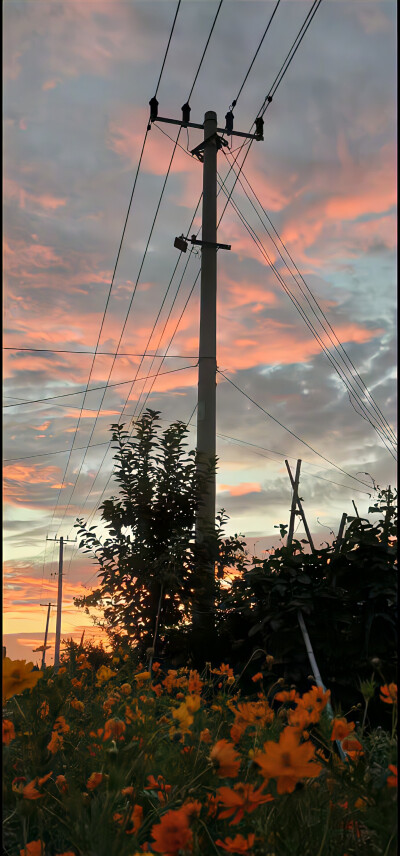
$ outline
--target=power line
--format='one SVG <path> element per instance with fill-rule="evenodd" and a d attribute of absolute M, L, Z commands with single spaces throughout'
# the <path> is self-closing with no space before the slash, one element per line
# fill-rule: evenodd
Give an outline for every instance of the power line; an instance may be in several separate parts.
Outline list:
<path fill-rule="evenodd" d="M 255 230 L 250 225 L 247 220 L 241 212 L 237 204 L 232 198 L 232 193 L 230 193 L 228 201 L 230 202 L 236 212 L 260 251 L 267 261 L 284 290 L 301 315 L 313 336 L 317 340 L 329 361 L 333 366 L 341 378 L 348 390 L 348 384 L 346 376 L 342 377 L 342 371 L 335 358 L 326 347 L 306 313 L 297 299 L 292 293 L 279 272 L 271 260 Z M 386 442 L 385 437 L 367 416 L 367 420 L 374 429 L 393 458 L 395 457 Z M 352 394 L 356 397 L 359 404 L 366 410 L 357 393 L 352 390 Z M 228 197 L 228 194 L 221 181 L 221 186 Z"/>
<path fill-rule="evenodd" d="M 251 62 L 240 88 L 235 100 L 232 102 L 233 106 L 236 106 L 242 91 L 248 78 L 255 61 L 270 27 L 271 24 L 277 10 L 281 1 L 282 0 L 277 0 L 275 7 L 270 17 L 269 21 L 256 51 Z"/>
<path fill-rule="evenodd" d="M 170 45 L 175 26 L 176 21 L 179 10 L 181 4 L 181 0 L 178 0 L 178 2 L 175 14 L 170 33 L 162 64 L 161 69 L 156 87 L 155 93 L 154 97 L 158 96 L 157 95 L 161 80 Z"/>
<path fill-rule="evenodd" d="M 391 432 L 393 440 L 396 440 L 394 433 L 391 429 L 389 424 L 378 407 L 375 403 L 370 392 L 362 379 L 335 332 L 326 315 L 312 292 L 278 233 L 254 190 L 250 185 L 242 170 L 242 174 L 268 220 L 270 224 L 291 261 L 315 304 L 339 345 L 343 353 L 358 377 L 374 403 L 373 408 L 377 413 L 381 425 L 384 433 L 389 442 L 393 442 L 387 431 Z M 342 360 L 346 370 L 348 370 L 346 363 L 332 337 L 317 314 L 310 300 L 288 265 L 280 250 L 278 245 L 263 221 L 253 202 L 249 196 L 239 176 L 238 177 L 239 183 L 249 201 L 278 252 L 288 271 L 298 286 L 303 296 L 309 305 L 315 317 L 328 337 L 336 352 Z M 353 386 L 351 387 L 355 398 L 366 408 Z M 353 377 L 346 376 L 352 386 Z M 358 387 L 363 391 L 360 383 L 356 380 Z"/>
<path fill-rule="evenodd" d="M 352 475 L 317 451 L 311 445 L 305 441 L 268 412 L 235 383 L 217 368 L 217 372 L 223 376 L 227 381 L 247 398 L 253 404 L 281 427 L 306 446 L 315 454 L 324 460 L 336 469 L 340 471 L 348 477 L 357 481 L 370 489 L 370 485 L 369 485 L 356 477 Z"/>
<path fill-rule="evenodd" d="M 311 22 L 312 18 L 317 10 L 317 9 L 320 4 L 321 0 L 315 0 L 315 1 L 312 8 L 308 14 L 302 27 L 297 37 L 291 50 L 293 50 L 294 45 L 295 46 L 292 57 L 290 58 L 292 59 L 307 29 Z M 245 156 L 243 160 L 242 165 L 243 166 L 245 160 L 250 149 L 250 145 L 249 145 L 246 152 Z M 228 202 L 227 202 L 220 218 L 219 223 L 220 223 L 225 212 Z M 277 87 L 281 81 L 283 77 L 282 73 L 279 79 L 274 91 L 276 91 Z M 196 282 L 198 277 L 197 277 L 194 284 L 191 292 L 189 296 L 189 300 L 193 290 Z M 146 399 L 146 402 L 149 396 L 151 389 L 150 389 Z M 277 78 L 276 78 L 274 82 L 273 86 L 276 84 Z M 186 306 L 188 301 L 186 303 L 183 311 L 185 311 Z M 176 143 L 179 145 L 177 137 Z M 217 14 L 218 14 L 220 7 L 220 5 L 217 12 Z M 312 15 L 311 15 L 313 9 L 314 9 L 314 11 Z M 297 40 L 299 40 L 299 36 L 301 36 L 300 41 Z M 288 65 L 287 66 L 284 73 L 286 72 Z M 237 158 L 236 157 L 235 160 L 235 164 L 237 160 Z M 303 35 L 301 35 L 302 31 L 303 29 Z M 309 18 L 308 24 L 306 23 Z M 296 41 L 298 42 L 296 47 Z M 265 102 L 264 100 L 263 105 L 263 107 Z M 143 406 L 141 412 L 142 412 L 144 405 Z M 204 52 L 203 55 L 202 60 L 204 56 Z M 154 381 L 152 386 L 153 386 L 155 381 Z M 280 73 L 279 71 L 278 76 Z M 267 102 L 270 103 L 270 101 Z M 179 138 L 179 133 L 178 136 Z M 109 483 L 108 481 L 107 484 Z M 104 490 L 103 493 L 104 495 Z"/>
<path fill-rule="evenodd" d="M 154 356 L 148 352 L 140 353 L 123 352 L 116 354 L 113 352 L 93 351 L 83 350 L 55 349 L 17 347 L 3 346 L 3 350 L 24 351 L 46 353 L 62 353 L 82 355 L 89 355 L 96 354 L 96 356 L 103 355 L 121 357 L 131 356 L 137 357 Z M 192 359 L 197 359 L 197 355 L 187 355 L 175 354 L 173 355 L 168 355 L 169 358 Z M 163 355 L 153 355 L 155 356 L 161 356 Z"/>
<path fill-rule="evenodd" d="M 100 340 L 110 299 L 123 242 L 126 230 L 135 189 L 150 126 L 151 125 L 147 125 L 143 143 L 136 172 L 132 191 L 121 238 L 108 295 L 98 336 L 95 352 L 90 370 L 86 388 L 88 388 L 96 359 L 96 355 Z M 161 81 L 161 78 L 175 25 L 176 19 L 180 4 L 179 0 L 177 10 L 175 15 L 163 60 L 162 68 L 157 85 L 157 91 Z M 52 518 L 52 523 L 59 503 L 70 460 L 69 454 Z M 72 451 L 79 428 L 85 401 L 86 393 L 85 394 L 74 435 L 71 450 Z M 130 302 L 126 318 L 128 317 L 137 286 L 137 280 Z M 108 380 L 110 379 L 113 366 L 115 361 L 115 356 L 114 359 Z M 120 342 L 124 331 L 126 320 L 121 334 Z M 158 208 L 155 215 L 157 217 Z"/>
<path fill-rule="evenodd" d="M 118 352 L 128 318 L 130 310 L 141 272 L 147 253 L 150 241 L 164 192 L 182 128 L 180 126 L 164 182 L 148 239 L 139 271 L 134 290 L 129 306 L 117 347 Z M 223 1 L 221 0 L 215 15 L 199 65 L 196 72 L 194 80 L 187 99 L 189 101 L 192 94 L 213 32 Z M 70 498 L 69 502 L 66 507 L 62 520 L 64 520 L 68 509 L 70 501 L 75 490 L 86 455 L 86 452 L 84 454 Z M 89 444 L 93 434 L 97 421 L 96 417 L 89 440 Z M 115 360 L 114 358 L 108 378 L 107 386 L 111 376 Z M 57 508 L 61 492 L 61 488 L 56 506 Z M 102 399 L 104 399 L 105 391 Z"/>
<path fill-rule="evenodd" d="M 85 390 L 78 390 L 78 391 L 32 400 L 26 399 L 15 404 L 3 405 L 3 408 L 15 407 L 35 403 L 40 403 L 50 401 L 56 399 L 68 397 L 85 393 Z M 125 381 L 102 385 L 86 390 L 86 392 L 90 392 L 100 390 L 105 390 L 109 388 L 123 386 L 123 385 L 132 384 L 132 379 Z M 163 375 L 175 373 L 187 369 L 196 367 L 193 365 L 188 365 L 164 372 L 160 373 Z M 138 378 L 139 381 L 148 378 L 148 375 L 144 378 Z M 95 411 L 99 414 L 99 410 Z M 70 451 L 73 451 L 72 446 Z"/>
<path fill-rule="evenodd" d="M 314 1 L 298 34 L 279 71 L 273 83 L 265 100 L 262 108 L 258 115 L 263 117 L 276 91 L 288 69 L 306 33 L 318 9 L 321 4 L 322 0 L 314 0 Z"/>

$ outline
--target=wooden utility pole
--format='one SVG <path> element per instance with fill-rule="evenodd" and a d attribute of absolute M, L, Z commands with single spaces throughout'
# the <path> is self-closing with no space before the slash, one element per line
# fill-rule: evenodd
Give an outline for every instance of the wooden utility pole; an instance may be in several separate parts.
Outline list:
<path fill-rule="evenodd" d="M 226 128 L 218 128 L 216 112 L 206 111 L 203 124 L 190 122 L 190 106 L 186 103 L 182 108 L 182 121 L 158 116 L 158 102 L 155 97 L 150 100 L 150 122 L 164 122 L 203 130 L 203 141 L 190 152 L 203 163 L 202 240 L 197 240 L 193 234 L 190 239 L 183 236 L 175 239 L 174 246 L 186 253 L 188 240 L 201 247 L 201 274 L 197 430 L 197 473 L 202 476 L 210 464 L 214 465 L 216 456 L 216 307 L 217 285 L 217 249 L 230 249 L 230 245 L 217 244 L 217 151 L 228 144 L 223 135 L 233 135 L 255 140 L 263 140 L 263 120 L 260 116 L 255 119 L 256 134 L 233 131 L 233 114 L 230 109 L 225 117 Z M 196 583 L 197 589 L 193 613 L 193 631 L 204 639 L 214 630 L 215 580 L 215 562 L 212 556 L 215 543 L 215 512 L 216 480 L 214 472 L 208 482 L 196 520 L 196 540 L 200 556 Z"/>
<path fill-rule="evenodd" d="M 70 539 L 61 537 L 59 538 L 48 538 L 45 540 L 59 541 L 59 559 L 58 582 L 57 605 L 56 630 L 54 661 L 54 670 L 57 674 L 59 667 L 60 646 L 61 634 L 62 597 L 62 587 L 63 565 L 63 550 L 64 542 L 71 540 L 76 541 L 76 539 Z"/>
<path fill-rule="evenodd" d="M 48 606 L 45 633 L 43 651 L 42 661 L 41 665 L 41 669 L 44 670 L 45 668 L 45 655 L 47 643 L 48 630 L 50 613 L 51 607 L 55 604 L 51 604 L 49 601 Z M 45 606 L 47 604 L 40 604 L 41 606 Z"/>

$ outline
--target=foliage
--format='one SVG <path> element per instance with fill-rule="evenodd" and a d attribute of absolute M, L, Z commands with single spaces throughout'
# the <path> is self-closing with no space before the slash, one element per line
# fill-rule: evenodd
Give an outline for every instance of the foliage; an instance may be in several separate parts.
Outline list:
<path fill-rule="evenodd" d="M 168 427 L 160 438 L 157 434 L 158 413 L 148 410 L 138 422 L 133 438 L 118 424 L 111 427 L 115 453 L 115 478 L 119 487 L 119 498 L 108 498 L 101 507 L 102 517 L 109 534 L 103 544 L 96 534 L 96 527 L 86 528 L 81 519 L 78 532 L 81 537 L 80 547 L 95 557 L 96 564 L 100 565 L 100 586 L 89 596 L 76 600 L 77 605 L 103 607 L 106 625 L 135 639 L 143 650 L 152 645 L 157 615 L 163 630 L 178 624 L 182 608 L 187 609 L 191 594 L 190 579 L 194 561 L 193 546 L 193 531 L 200 487 L 196 476 L 194 452 L 186 452 L 184 441 L 187 431 L 183 423 L 176 423 Z"/>
<path fill-rule="evenodd" d="M 331 687 L 337 701 L 347 708 L 363 700 L 358 681 L 371 678 L 371 672 L 385 680 L 394 680 L 396 675 L 397 625 L 397 565 L 396 561 L 397 525 L 396 495 L 388 504 L 388 491 L 382 490 L 376 504 L 369 508 L 369 513 L 379 513 L 381 517 L 376 524 L 358 517 L 348 518 L 349 525 L 338 550 L 336 542 L 317 549 L 312 553 L 304 551 L 305 541 L 294 541 L 290 547 L 283 546 L 275 551 L 263 562 L 257 561 L 235 580 L 220 606 L 218 623 L 223 655 L 233 646 L 238 658 L 245 660 L 255 648 L 263 649 L 274 657 L 274 674 L 298 684 L 305 681 L 311 669 L 298 620 L 299 610 L 303 615 L 321 675 L 327 686 Z"/>
<path fill-rule="evenodd" d="M 225 853 L 245 853 L 249 856 L 345 856 L 394 854 L 396 845 L 396 686 L 381 687 L 382 703 L 393 711 L 393 730 L 356 731 L 342 718 L 332 724 L 326 707 L 329 694 L 314 686 L 302 696 L 279 681 L 267 684 L 260 674 L 253 675 L 251 696 L 242 697 L 239 679 L 228 664 L 198 673 L 186 667 L 165 671 L 155 661 L 150 673 L 121 649 L 112 651 L 98 669 L 89 662 L 94 650 L 82 645 L 80 653 L 69 645 L 57 675 L 48 667 L 35 686 L 7 700 L 3 725 L 3 848 L 6 856 L 137 856 L 144 852 L 175 856 L 213 856 Z M 348 752 L 345 762 L 339 760 L 333 737 L 340 730 Z"/>
<path fill-rule="evenodd" d="M 216 464 L 198 473 L 195 452 L 186 450 L 185 438 L 189 429 L 181 422 L 172 423 L 160 436 L 158 412 L 147 410 L 137 422 L 132 437 L 119 423 L 111 426 L 115 455 L 115 478 L 119 487 L 119 497 L 108 498 L 101 507 L 102 519 L 109 533 L 104 541 L 96 534 L 96 526 L 87 528 L 82 519 L 78 521 L 79 546 L 94 558 L 99 570 L 100 585 L 89 596 L 75 599 L 75 604 L 87 608 L 95 606 L 103 610 L 105 626 L 111 633 L 114 643 L 127 639 L 143 654 L 156 645 L 164 647 L 168 639 L 170 649 L 176 635 L 178 648 L 182 651 L 182 642 L 188 642 L 187 630 L 182 629 L 183 617 L 189 622 L 195 597 L 199 595 L 198 572 L 199 560 L 216 562 L 219 577 L 227 561 L 232 561 L 240 545 L 237 537 L 223 539 L 223 529 L 226 519 L 223 509 L 217 517 L 215 535 L 206 550 L 195 545 L 194 532 L 196 516 L 201 508 L 201 498 Z"/>

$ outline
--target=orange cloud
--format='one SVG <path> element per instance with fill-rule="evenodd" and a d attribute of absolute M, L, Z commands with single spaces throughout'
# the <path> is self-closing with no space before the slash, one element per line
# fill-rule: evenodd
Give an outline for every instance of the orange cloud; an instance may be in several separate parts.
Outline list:
<path fill-rule="evenodd" d="M 254 482 L 243 482 L 237 485 L 219 485 L 217 489 L 222 492 L 229 492 L 229 496 L 242 496 L 250 493 L 261 492 L 261 484 Z"/>

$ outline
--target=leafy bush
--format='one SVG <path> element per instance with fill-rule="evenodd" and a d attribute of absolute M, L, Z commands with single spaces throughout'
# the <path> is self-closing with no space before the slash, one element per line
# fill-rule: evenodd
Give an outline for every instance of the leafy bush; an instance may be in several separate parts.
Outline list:
<path fill-rule="evenodd" d="M 298 618 L 299 610 L 303 614 L 321 674 L 326 685 L 331 687 L 335 698 L 346 709 L 363 700 L 359 684 L 374 675 L 382 680 L 395 681 L 397 661 L 397 509 L 395 503 L 388 504 L 388 491 L 380 491 L 378 503 L 370 508 L 368 512 L 382 514 L 377 524 L 365 519 L 352 518 L 339 549 L 335 542 L 312 553 L 303 551 L 305 542 L 294 541 L 290 547 L 281 546 L 263 562 L 257 560 L 236 579 L 220 605 L 218 624 L 223 656 L 231 649 L 238 660 L 245 661 L 255 649 L 262 649 L 274 656 L 274 675 L 304 687 L 310 672 L 310 665 Z"/>

